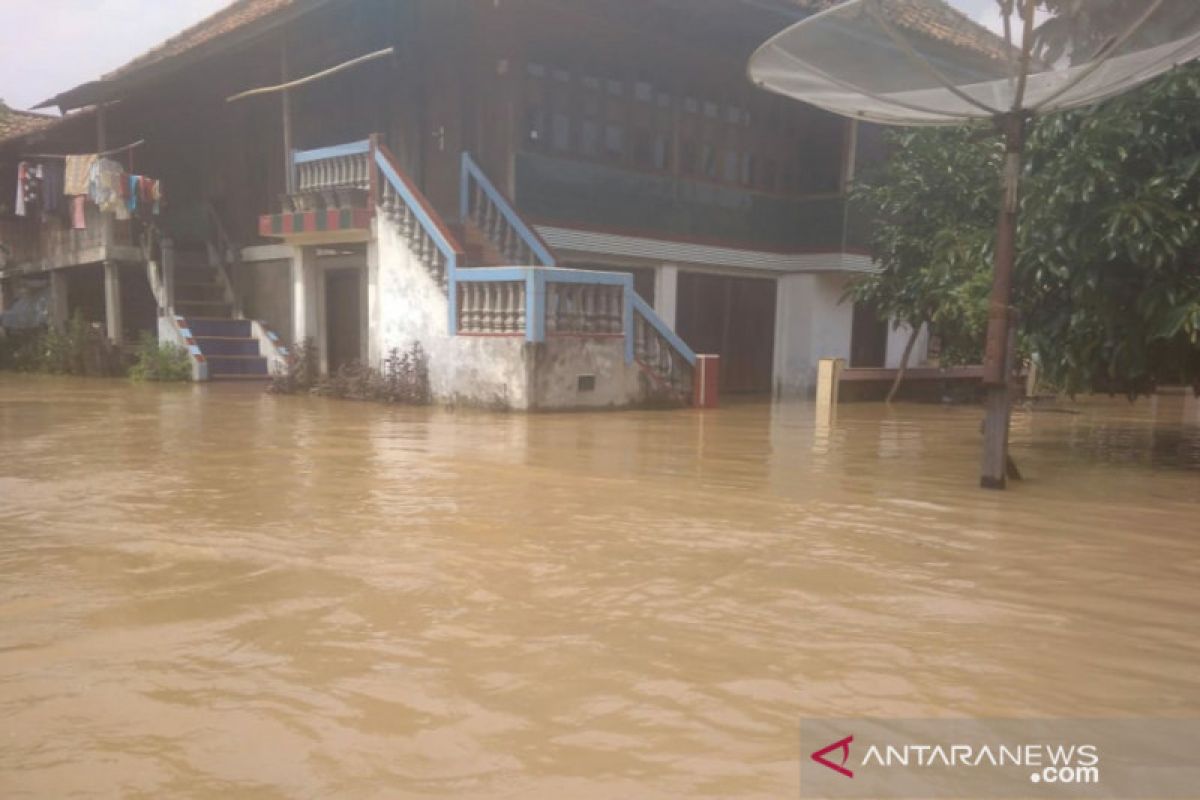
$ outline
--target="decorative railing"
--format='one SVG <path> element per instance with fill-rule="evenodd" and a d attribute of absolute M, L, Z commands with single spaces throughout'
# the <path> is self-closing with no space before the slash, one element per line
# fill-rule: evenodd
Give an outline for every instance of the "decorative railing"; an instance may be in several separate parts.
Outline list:
<path fill-rule="evenodd" d="M 286 211 L 311 211 L 323 208 L 345 208 L 365 205 L 367 193 L 371 190 L 371 160 L 372 140 L 363 141 L 306 151 L 292 151 L 291 194 L 285 199 Z"/>
<path fill-rule="evenodd" d="M 687 394 L 693 387 L 696 356 L 678 336 L 663 324 L 659 318 L 643 299 L 635 294 L 633 300 L 633 328 L 632 337 L 634 358 L 644 369 L 672 391 Z"/>
<path fill-rule="evenodd" d="M 526 281 L 504 281 L 470 282 L 460 281 L 458 285 L 459 311 L 458 333 L 464 335 L 520 336 L 525 334 L 527 313 Z"/>
<path fill-rule="evenodd" d="M 568 284 L 552 282 L 547 284 L 546 305 L 546 335 L 567 334 L 590 335 L 622 335 L 624 331 L 624 318 L 623 307 L 625 287 L 620 285 L 588 283 Z"/>
<path fill-rule="evenodd" d="M 464 257 L 464 250 L 425 197 L 399 166 L 397 160 L 383 144 L 373 138 L 367 141 L 381 180 L 372 182 L 378 205 L 388 222 L 397 226 L 413 252 L 447 294 L 449 303 L 449 326 L 452 331 L 457 331 L 459 326 L 458 303 L 458 292 L 455 282 L 458 265 Z"/>
<path fill-rule="evenodd" d="M 462 219 L 472 221 L 508 260 L 515 264 L 535 264 L 546 267 L 555 267 L 557 262 L 546 243 L 522 218 L 513 205 L 495 186 L 468 153 L 464 151 L 462 158 L 460 196 L 460 212 Z"/>
<path fill-rule="evenodd" d="M 204 207 L 210 230 L 210 236 L 207 245 L 210 260 L 216 268 L 218 279 L 223 288 L 225 299 L 230 305 L 236 318 L 244 318 L 240 300 L 230 269 L 241 260 L 241 248 L 232 240 L 217 208 L 209 201 Z"/>
<path fill-rule="evenodd" d="M 379 174 L 370 180 L 372 196 L 376 198 L 381 222 L 396 226 L 410 250 L 447 294 L 450 335 L 523 337 L 529 343 L 544 343 L 548 337 L 609 337 L 623 340 L 626 363 L 637 363 L 660 387 L 689 398 L 696 356 L 637 294 L 631 274 L 566 269 L 548 266 L 483 267 L 459 270 L 465 251 L 424 196 L 405 173 L 389 150 L 374 137 L 366 144 Z M 463 202 L 468 213 L 498 216 L 538 261 L 553 265 L 553 255 L 504 200 L 470 158 L 464 154 L 463 191 L 473 193 L 476 199 Z"/>

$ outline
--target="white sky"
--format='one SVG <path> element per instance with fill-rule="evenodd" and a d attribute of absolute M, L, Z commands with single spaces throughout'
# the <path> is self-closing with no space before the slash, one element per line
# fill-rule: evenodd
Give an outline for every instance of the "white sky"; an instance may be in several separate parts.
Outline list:
<path fill-rule="evenodd" d="M 229 0 L 0 0 L 0 99 L 13 108 L 26 108 L 120 66 L 178 32 L 228 4 Z"/>
<path fill-rule="evenodd" d="M 29 108 L 35 104 L 114 69 L 227 4 L 230 0 L 0 0 L 0 98 L 13 108 Z M 949 0 L 953 5 L 992 27 L 999 24 L 996 0 Z"/>

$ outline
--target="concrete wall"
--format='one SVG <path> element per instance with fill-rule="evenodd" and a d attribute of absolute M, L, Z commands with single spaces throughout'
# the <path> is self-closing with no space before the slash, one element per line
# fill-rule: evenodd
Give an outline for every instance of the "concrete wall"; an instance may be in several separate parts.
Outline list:
<path fill-rule="evenodd" d="M 898 369 L 911 332 L 911 327 L 905 324 L 896 325 L 889 325 L 885 367 L 892 369 Z M 927 326 L 923 325 L 909 360 L 909 367 L 920 366 L 927 360 L 929 337 L 929 331 Z"/>
<path fill-rule="evenodd" d="M 371 266 L 368 308 L 372 358 L 377 369 L 392 349 L 408 350 L 418 341 L 429 355 L 431 389 L 436 400 L 444 403 L 501 408 L 524 409 L 530 406 L 529 384 L 523 337 L 452 337 L 449 333 L 448 300 L 427 269 L 412 253 L 399 231 L 382 216 L 377 222 L 377 240 L 369 259 L 375 262 Z"/>
<path fill-rule="evenodd" d="M 649 384 L 636 363 L 626 364 L 624 338 L 551 337 L 543 344 L 531 346 L 526 354 L 533 359 L 533 407 L 543 410 L 594 408 L 613 408 L 639 404 L 648 399 Z M 594 389 L 580 391 L 580 377 L 594 376 Z"/>
<path fill-rule="evenodd" d="M 293 342 L 292 310 L 290 260 L 271 261 L 244 263 L 237 268 L 236 279 L 245 315 L 253 319 L 266 321 L 272 330 L 285 342 Z"/>
<path fill-rule="evenodd" d="M 853 305 L 849 302 L 841 302 L 849 277 L 843 274 L 807 273 L 782 276 L 778 281 L 774 375 L 775 392 L 781 395 L 808 395 L 814 391 L 817 363 L 821 358 L 840 358 L 849 359 L 853 326 Z"/>
<path fill-rule="evenodd" d="M 649 385 L 636 364 L 626 364 L 624 338 L 551 337 L 545 343 L 529 344 L 523 336 L 450 336 L 447 296 L 410 250 L 397 228 L 382 219 L 376 223 L 378 236 L 369 253 L 368 321 L 371 361 L 378 368 L 391 349 L 407 350 L 418 341 L 428 354 L 431 389 L 436 400 L 441 403 L 515 410 L 557 410 L 629 406 L 648 400 Z M 579 377 L 595 376 L 595 389 L 580 392 Z"/>

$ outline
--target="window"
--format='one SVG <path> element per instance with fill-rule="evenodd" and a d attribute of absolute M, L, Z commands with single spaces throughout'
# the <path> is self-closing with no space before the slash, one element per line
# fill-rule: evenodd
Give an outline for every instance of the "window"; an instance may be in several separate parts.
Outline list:
<path fill-rule="evenodd" d="M 552 116 L 552 143 L 555 150 L 562 151 L 567 151 L 571 149 L 571 123 L 570 118 L 566 113 L 558 112 Z"/>
<path fill-rule="evenodd" d="M 624 85 L 622 81 L 615 79 L 608 79 L 606 82 L 606 90 L 608 94 L 617 97 L 624 95 Z"/>
<path fill-rule="evenodd" d="M 639 81 L 634 84 L 634 96 L 637 101 L 648 103 L 653 102 L 654 94 L 652 85 L 646 81 Z"/>
<path fill-rule="evenodd" d="M 609 123 L 605 126 L 604 133 L 604 149 L 607 156 L 619 159 L 624 153 L 624 129 L 621 125 Z"/>
<path fill-rule="evenodd" d="M 584 120 L 581 126 L 581 140 L 580 145 L 581 151 L 584 155 L 594 157 L 599 156 L 600 146 L 600 134 L 598 122 L 590 120 Z"/>
<path fill-rule="evenodd" d="M 719 114 L 719 108 L 718 104 L 712 101 L 705 101 L 703 105 L 703 110 L 704 116 L 714 119 L 718 118 Z"/>
<path fill-rule="evenodd" d="M 655 137 L 654 146 L 653 163 L 654 169 L 663 170 L 667 170 L 672 167 L 671 160 L 671 140 L 669 134 L 661 133 Z"/>
<path fill-rule="evenodd" d="M 687 113 L 698 113 L 699 109 L 699 104 L 697 99 L 693 97 L 686 97 L 684 101 L 684 108 Z"/>
<path fill-rule="evenodd" d="M 738 182 L 740 169 L 740 157 L 737 151 L 730 150 L 725 153 L 723 176 L 723 180 L 727 182 L 734 183 Z"/>
<path fill-rule="evenodd" d="M 741 183 L 748 187 L 752 187 L 755 182 L 755 162 L 753 154 L 749 152 L 742 153 L 741 166 Z"/>
<path fill-rule="evenodd" d="M 568 70 L 561 68 L 554 68 L 551 73 L 554 80 L 560 83 L 569 83 L 571 79 L 571 74 Z"/>
<path fill-rule="evenodd" d="M 547 73 L 547 68 L 542 64 L 534 62 L 529 62 L 526 67 L 527 74 L 535 78 L 544 78 Z"/>
<path fill-rule="evenodd" d="M 595 91 L 599 91 L 601 87 L 601 83 L 598 77 L 592 76 L 584 76 L 581 80 L 582 85 L 587 89 Z"/>
<path fill-rule="evenodd" d="M 702 170 L 699 160 L 699 153 L 695 142 L 689 139 L 683 141 L 681 149 L 681 162 L 682 170 L 685 174 L 692 175 L 700 174 Z"/>
<path fill-rule="evenodd" d="M 648 128 L 640 126 L 633 130 L 632 144 L 633 160 L 635 165 L 639 167 L 649 169 L 654 167 L 654 140 L 651 132 Z"/>
<path fill-rule="evenodd" d="M 701 146 L 701 174 L 709 178 L 716 178 L 718 174 L 717 156 L 715 149 L 711 144 L 706 143 Z"/>
<path fill-rule="evenodd" d="M 545 110 L 539 106 L 532 106 L 527 109 L 526 120 L 527 139 L 533 146 L 538 147 L 543 146 L 547 138 L 547 126 Z"/>
<path fill-rule="evenodd" d="M 672 96 L 665 92 L 659 92 L 657 96 L 657 107 L 664 109 L 670 109 L 673 105 Z"/>

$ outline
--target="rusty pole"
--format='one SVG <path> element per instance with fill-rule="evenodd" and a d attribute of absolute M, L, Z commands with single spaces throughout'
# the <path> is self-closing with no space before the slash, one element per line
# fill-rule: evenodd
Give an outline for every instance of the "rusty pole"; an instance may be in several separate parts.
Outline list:
<path fill-rule="evenodd" d="M 1020 176 L 1026 129 L 1026 118 L 1018 112 L 1001 117 L 998 123 L 1004 135 L 1006 150 L 1003 179 L 1003 194 L 997 225 L 993 284 L 989 305 L 983 381 L 987 392 L 982 469 L 980 483 L 983 488 L 1002 490 L 1007 486 L 1008 442 L 1010 410 L 1009 338 L 1011 293 L 1015 263 Z"/>

